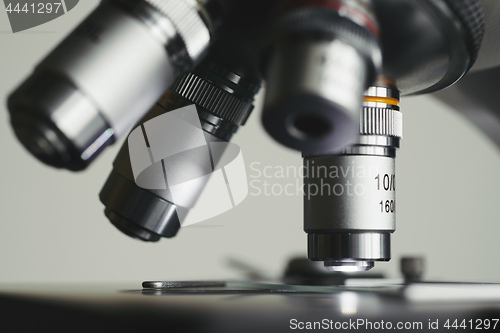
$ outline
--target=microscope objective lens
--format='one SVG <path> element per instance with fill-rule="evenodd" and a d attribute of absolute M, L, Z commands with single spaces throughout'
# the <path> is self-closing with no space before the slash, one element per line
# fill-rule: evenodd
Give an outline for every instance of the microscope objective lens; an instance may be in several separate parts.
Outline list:
<path fill-rule="evenodd" d="M 308 255 L 310 260 L 323 261 L 326 268 L 333 271 L 365 271 L 374 267 L 374 261 L 388 261 L 390 257 L 390 234 L 395 231 L 396 189 L 395 156 L 402 134 L 402 114 L 399 110 L 399 93 L 395 88 L 388 86 L 372 86 L 366 91 L 360 116 L 359 129 L 359 136 L 356 143 L 347 147 L 340 153 L 325 152 L 313 154 L 304 154 L 304 167 L 309 169 L 313 168 L 314 172 L 308 172 L 304 180 L 306 195 L 304 199 L 304 228 L 308 235 Z"/>

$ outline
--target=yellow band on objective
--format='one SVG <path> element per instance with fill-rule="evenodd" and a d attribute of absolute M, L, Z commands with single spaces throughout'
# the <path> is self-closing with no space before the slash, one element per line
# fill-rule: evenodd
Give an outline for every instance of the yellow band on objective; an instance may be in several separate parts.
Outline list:
<path fill-rule="evenodd" d="M 399 100 L 389 97 L 378 97 L 368 96 L 364 96 L 364 101 L 367 102 L 372 102 L 383 103 L 398 106 L 399 102 Z"/>

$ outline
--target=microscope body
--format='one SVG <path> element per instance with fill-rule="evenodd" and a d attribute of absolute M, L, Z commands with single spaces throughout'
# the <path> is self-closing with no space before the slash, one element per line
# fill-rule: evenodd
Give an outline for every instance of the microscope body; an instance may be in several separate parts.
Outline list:
<path fill-rule="evenodd" d="M 402 136 L 402 113 L 399 109 L 399 96 L 433 93 L 453 85 L 475 67 L 485 69 L 500 65 L 500 57 L 494 57 L 497 21 L 491 13 L 500 11 L 496 1 L 460 0 L 344 0 L 267 2 L 263 1 L 142 1 L 110 0 L 104 2 L 75 32 L 40 64 L 33 75 L 10 96 L 8 104 L 15 133 L 28 150 L 46 164 L 71 170 L 85 169 L 102 150 L 132 128 L 144 128 L 145 121 L 188 104 L 195 104 L 207 144 L 228 141 L 250 115 L 254 97 L 265 80 L 266 86 L 262 123 L 267 132 L 280 143 L 302 153 L 305 169 L 343 170 L 342 182 L 328 174 L 318 177 L 312 171 L 304 180 L 304 229 L 308 235 L 309 259 L 324 262 L 328 269 L 343 271 L 362 271 L 370 269 L 375 261 L 388 261 L 390 257 L 390 236 L 395 230 L 396 200 L 396 175 L 394 161 Z M 115 162 L 114 169 L 100 195 L 108 219 L 125 234 L 146 241 L 157 241 L 162 237 L 173 237 L 180 228 L 179 212 L 190 207 L 182 202 L 195 202 L 202 186 L 178 201 L 165 191 L 143 189 L 137 183 L 126 142 Z M 198 162 L 184 159 L 170 164 L 180 174 Z M 156 161 L 166 176 L 159 181 L 169 183 L 167 161 Z M 136 72 L 123 72 L 114 59 L 121 59 L 126 66 L 135 66 Z M 217 161 L 212 161 L 212 168 L 195 175 L 201 178 L 213 171 Z M 327 188 L 331 190 L 328 196 L 310 190 Z M 172 138 L 166 130 L 164 141 L 184 139 Z M 87 118 L 72 118 L 80 110 Z M 97 37 L 87 31 L 102 31 Z M 149 107 L 159 99 L 158 104 L 149 112 Z M 110 48 L 103 47 L 102 41 L 109 42 Z M 86 121 L 72 122 L 67 119 L 82 119 Z M 335 190 L 346 186 L 342 193 Z"/>
<path fill-rule="evenodd" d="M 130 331 L 167 329 L 190 332 L 286 331 L 310 328 L 373 331 L 397 329 L 447 331 L 459 326 L 465 330 L 500 328 L 500 290 L 498 284 L 420 283 L 424 263 L 417 258 L 402 262 L 406 280 L 391 280 L 368 270 L 378 261 L 391 260 L 391 238 L 396 229 L 396 213 L 402 211 L 395 190 L 402 190 L 394 162 L 403 137 L 403 114 L 398 101 L 406 96 L 430 93 L 456 108 L 500 146 L 500 122 L 496 100 L 500 63 L 500 2 L 493 0 L 339 0 L 277 1 L 107 0 L 10 96 L 8 100 L 14 131 L 26 148 L 45 164 L 74 171 L 88 167 L 105 148 L 130 132 L 100 193 L 106 218 L 119 230 L 158 256 L 147 261 L 110 248 L 110 256 L 126 256 L 127 265 L 137 271 L 153 263 L 167 280 L 175 273 L 168 260 L 176 256 L 208 277 L 205 249 L 212 242 L 225 242 L 214 232 L 189 245 L 190 254 L 165 257 L 161 250 L 172 250 L 174 242 L 191 242 L 189 231 L 176 240 L 163 239 L 161 245 L 139 243 L 174 237 L 181 229 L 181 217 L 199 197 L 202 185 L 177 200 L 167 186 L 172 183 L 206 177 L 225 162 L 224 155 L 205 151 L 220 144 L 227 148 L 236 131 L 244 131 L 247 118 L 258 116 L 271 137 L 303 158 L 304 184 L 303 207 L 308 257 L 291 261 L 279 283 L 262 282 L 267 276 L 240 261 L 232 264 L 245 271 L 249 281 L 145 281 L 142 286 L 116 283 L 103 286 L 0 286 L 0 307 L 5 318 L 0 323 L 1 331 L 19 331 L 20 327 L 38 332 L 41 328 L 64 331 L 115 330 Z M 195 131 L 166 130 L 157 137 L 171 148 L 195 141 L 192 160 L 181 153 L 155 159 L 148 127 L 160 117 L 174 113 L 183 120 L 194 120 L 180 110 L 195 108 Z M 134 173 L 129 138 L 139 137 L 148 162 L 160 171 L 145 187 Z M 227 254 L 235 244 L 246 252 L 257 251 L 262 239 L 276 240 L 277 245 L 290 241 L 281 229 L 267 238 L 248 240 L 245 230 L 223 245 Z M 252 111 L 255 96 L 262 85 L 266 91 L 262 110 Z M 265 222 L 249 214 L 239 221 L 256 229 Z M 97 252 L 86 242 L 86 259 Z M 83 47 L 83 55 L 61 60 Z M 134 71 L 121 70 L 119 58 Z M 113 264 L 107 262 L 98 268 L 108 272 Z M 314 264 L 321 261 L 331 273 Z M 104 66 L 104 80 L 98 77 Z M 208 158 L 208 168 L 200 167 Z"/>

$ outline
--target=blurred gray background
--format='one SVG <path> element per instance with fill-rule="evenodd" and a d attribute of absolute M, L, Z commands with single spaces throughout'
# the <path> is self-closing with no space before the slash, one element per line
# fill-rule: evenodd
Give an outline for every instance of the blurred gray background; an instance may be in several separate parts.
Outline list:
<path fill-rule="evenodd" d="M 98 194 L 111 169 L 111 164 L 122 141 L 109 148 L 86 172 L 72 173 L 46 167 L 30 156 L 16 140 L 10 127 L 5 103 L 7 94 L 31 72 L 35 64 L 90 12 L 98 4 L 97 0 L 86 0 L 62 17 L 24 32 L 12 34 L 5 11 L 0 11 L 0 130 L 0 282 L 137 282 L 156 279 L 242 279 L 242 273 L 228 265 L 228 258 L 234 258 L 259 268 L 271 277 L 280 275 L 288 259 L 294 256 L 306 256 L 306 236 L 302 229 L 302 198 L 298 195 L 267 196 L 250 194 L 244 202 L 229 212 L 200 224 L 183 228 L 176 238 L 153 244 L 144 243 L 130 238 L 117 231 L 105 218 Z M 376 265 L 376 270 L 393 277 L 398 276 L 398 260 L 403 255 L 424 255 L 427 260 L 427 278 L 454 281 L 500 282 L 500 267 L 498 263 L 500 224 L 500 206 L 498 202 L 500 185 L 500 155 L 496 146 L 453 110 L 429 96 L 403 98 L 401 105 L 405 120 L 404 138 L 397 159 L 397 230 L 392 239 L 393 261 Z M 251 163 L 276 167 L 294 165 L 299 168 L 302 163 L 300 155 L 273 142 L 260 127 L 260 97 L 256 109 L 247 124 L 238 132 L 233 141 L 241 147 L 250 177 L 257 175 L 250 168 Z M 294 178 L 266 179 L 270 184 L 295 182 Z"/>

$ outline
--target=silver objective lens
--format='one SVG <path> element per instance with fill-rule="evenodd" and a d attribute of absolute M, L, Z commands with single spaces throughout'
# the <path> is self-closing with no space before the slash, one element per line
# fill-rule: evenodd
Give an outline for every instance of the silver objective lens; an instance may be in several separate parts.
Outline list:
<path fill-rule="evenodd" d="M 9 97 L 8 104 L 15 133 L 24 146 L 41 161 L 52 166 L 74 170 L 84 169 L 97 154 L 107 145 L 123 135 L 139 120 L 178 77 L 188 71 L 204 53 L 210 41 L 210 32 L 207 26 L 208 17 L 202 17 L 195 0 L 109 0 L 102 2 L 92 14 L 37 66 L 33 74 Z"/>
<path fill-rule="evenodd" d="M 308 256 L 310 260 L 323 261 L 326 268 L 335 271 L 365 271 L 371 269 L 376 261 L 390 261 L 390 234 L 395 231 L 396 189 L 395 156 L 402 134 L 402 114 L 398 108 L 399 92 L 393 88 L 379 87 L 371 87 L 366 92 L 360 119 L 359 136 L 356 143 L 346 148 L 339 154 L 322 153 L 318 154 L 304 154 L 304 165 L 305 169 L 304 184 L 305 195 L 304 206 L 304 229 L 308 234 Z"/>
<path fill-rule="evenodd" d="M 357 135 L 358 117 L 363 93 L 375 79 L 381 67 L 381 52 L 377 42 L 378 28 L 370 6 L 370 1 L 358 0 L 321 1 L 321 5 L 313 5 L 306 1 L 294 1 L 276 20 L 270 32 L 274 34 L 265 60 L 267 76 L 266 94 L 262 120 L 266 131 L 279 142 L 291 148 L 310 153 L 327 150 L 339 150 L 354 141 Z"/>

